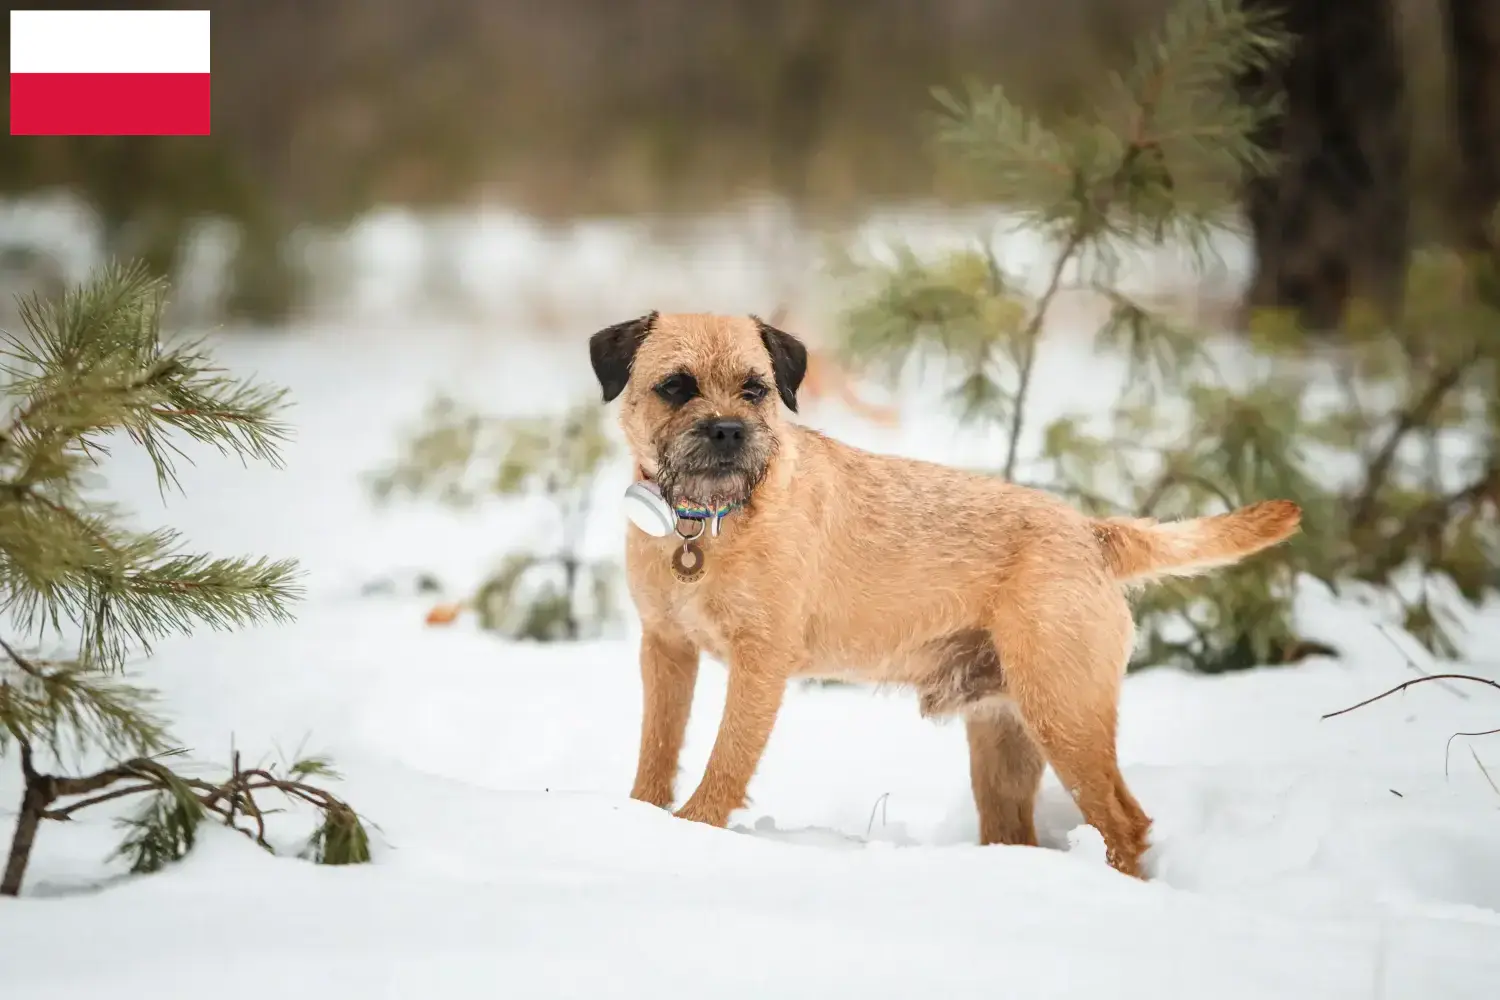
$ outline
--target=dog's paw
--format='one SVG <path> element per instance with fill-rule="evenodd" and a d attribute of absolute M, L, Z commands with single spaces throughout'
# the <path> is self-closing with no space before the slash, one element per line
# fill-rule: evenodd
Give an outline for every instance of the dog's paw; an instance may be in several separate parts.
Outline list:
<path fill-rule="evenodd" d="M 726 826 L 730 810 L 726 810 L 705 805 L 690 799 L 683 807 L 674 813 L 677 818 L 721 828 Z"/>
<path fill-rule="evenodd" d="M 630 798 L 663 809 L 670 809 L 673 798 L 671 787 L 637 787 L 631 791 Z"/>

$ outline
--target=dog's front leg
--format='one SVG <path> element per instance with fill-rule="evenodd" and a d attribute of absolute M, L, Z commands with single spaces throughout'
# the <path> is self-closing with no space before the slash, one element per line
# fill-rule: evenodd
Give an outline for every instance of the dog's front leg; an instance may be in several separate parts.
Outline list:
<path fill-rule="evenodd" d="M 746 791 L 764 752 L 782 702 L 794 659 L 788 652 L 755 641 L 736 644 L 732 654 L 723 717 L 700 785 L 676 815 L 682 818 L 719 827 L 725 826 L 731 813 L 745 804 Z"/>
<path fill-rule="evenodd" d="M 643 689 L 643 707 L 638 762 L 631 798 L 665 808 L 673 802 L 675 778 L 689 716 L 699 665 L 699 650 L 684 637 L 649 629 L 642 634 L 640 660 Z"/>

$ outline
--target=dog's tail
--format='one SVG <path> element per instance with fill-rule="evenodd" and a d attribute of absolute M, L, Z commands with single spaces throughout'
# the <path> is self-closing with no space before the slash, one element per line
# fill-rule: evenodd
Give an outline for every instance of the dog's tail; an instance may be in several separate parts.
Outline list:
<path fill-rule="evenodd" d="M 1094 521 L 1094 532 L 1112 574 L 1122 582 L 1148 580 L 1165 576 L 1190 576 L 1229 564 L 1283 541 L 1296 532 L 1301 518 L 1301 508 L 1290 500 L 1273 500 L 1253 504 L 1221 515 L 1166 522 L 1149 519 L 1111 518 Z"/>

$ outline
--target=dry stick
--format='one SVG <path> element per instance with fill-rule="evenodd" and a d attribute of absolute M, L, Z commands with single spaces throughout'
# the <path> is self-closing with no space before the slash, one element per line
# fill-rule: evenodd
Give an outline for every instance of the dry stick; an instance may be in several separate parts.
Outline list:
<path fill-rule="evenodd" d="M 1402 657 L 1405 665 L 1413 672 L 1428 679 L 1433 676 L 1419 665 L 1406 650 L 1401 647 L 1384 623 L 1377 623 L 1376 628 Z M 1469 695 L 1465 692 L 1452 685 L 1444 683 L 1439 686 L 1462 700 L 1469 700 Z"/>
<path fill-rule="evenodd" d="M 1445 743 L 1444 768 L 1445 779 L 1449 774 L 1449 759 L 1453 740 L 1460 737 L 1480 737 L 1500 733 L 1500 727 L 1492 730 L 1473 732 L 1457 732 L 1452 734 Z M 1471 745 L 1470 749 L 1472 755 L 1473 749 Z M 1477 754 L 1475 758 L 1478 763 Z M 1483 764 L 1480 769 L 1483 770 Z M 1490 777 L 1486 774 L 1486 778 Z"/>
<path fill-rule="evenodd" d="M 1452 680 L 1462 680 L 1487 685 L 1500 690 L 1500 683 L 1489 679 L 1467 674 L 1451 673 L 1453 674 L 1430 674 L 1404 682 L 1377 695 L 1343 709 L 1319 716 L 1323 720 L 1346 714 L 1414 686 L 1431 681 Z"/>
<path fill-rule="evenodd" d="M 1486 767 L 1478 757 L 1472 746 L 1470 748 L 1471 756 L 1492 789 L 1498 795 L 1500 795 L 1500 788 L 1491 777 Z M 1481 734 L 1455 734 L 1458 735 L 1488 735 L 1493 733 L 1500 732 L 1500 730 L 1492 730 L 1487 733 Z"/>
<path fill-rule="evenodd" d="M 239 769 L 239 755 L 236 751 L 234 762 L 235 780 L 241 782 L 241 792 L 244 809 L 254 820 L 256 824 L 256 831 L 255 840 L 259 845 L 269 848 L 269 844 L 266 839 L 266 826 L 263 812 L 254 798 L 252 786 L 242 780 L 242 773 Z"/>
<path fill-rule="evenodd" d="M 232 746 L 231 757 L 231 780 L 238 780 L 240 773 L 240 752 Z M 227 814 L 225 820 L 227 825 L 234 825 L 234 820 L 236 801 L 236 797 L 232 795 L 228 798 Z"/>
<path fill-rule="evenodd" d="M 1425 674 L 1420 677 L 1403 683 L 1380 694 L 1344 709 L 1323 715 L 1321 719 L 1327 719 L 1350 712 L 1413 686 L 1430 681 L 1455 680 L 1463 680 L 1486 685 L 1500 690 L 1500 683 L 1490 679 L 1467 674 Z M 1452 734 L 1445 743 L 1444 774 L 1448 778 L 1451 743 L 1457 737 L 1475 737 L 1500 733 L 1500 728 L 1477 732 L 1461 732 Z M 1408 663 L 1415 669 L 1420 669 L 1408 657 Z M 1485 772 L 1486 781 L 1490 776 Z M 1476 764 L 1478 759 L 1475 753 Z"/>

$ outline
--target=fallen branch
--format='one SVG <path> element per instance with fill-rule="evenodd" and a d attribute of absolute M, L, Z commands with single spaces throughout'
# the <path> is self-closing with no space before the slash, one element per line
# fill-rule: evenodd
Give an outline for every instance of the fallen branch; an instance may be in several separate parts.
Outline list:
<path fill-rule="evenodd" d="M 1379 694 L 1343 709 L 1323 715 L 1319 718 L 1324 720 L 1345 714 L 1422 683 L 1455 680 L 1481 684 L 1500 690 L 1500 683 L 1490 679 L 1469 674 L 1450 673 L 1444 674 L 1428 674 L 1423 671 L 1421 676 L 1397 685 Z M 1459 737 L 1476 737 L 1500 734 L 1500 727 L 1491 730 L 1467 732 L 1456 732 L 1450 735 L 1445 743 L 1444 762 L 1444 777 L 1448 778 L 1452 742 Z M 1415 663 L 1385 630 L 1382 626 L 1380 630 L 1403 655 L 1409 668 L 1421 672 Z M 1492 788 L 1497 787 L 1471 747 L 1471 753 Z M 1461 692 L 1454 690 L 1456 694 L 1465 697 Z"/>
<path fill-rule="evenodd" d="M 238 751 L 232 755 L 231 774 L 221 783 L 178 775 L 155 758 L 139 757 L 82 778 L 41 773 L 35 768 L 31 744 L 18 736 L 25 790 L 5 872 L 0 881 L 0 896 L 18 895 L 41 820 L 70 821 L 77 812 L 111 801 L 148 793 L 187 796 L 201 814 L 215 814 L 223 824 L 271 852 L 264 812 L 254 795 L 269 790 L 311 805 L 322 814 L 322 821 L 307 850 L 319 864 L 357 864 L 370 860 L 368 838 L 362 819 L 352 807 L 329 791 L 299 779 L 297 766 L 305 766 L 304 774 L 331 773 L 321 764 L 293 766 L 291 775 L 282 776 L 264 768 L 241 768 Z M 164 832 L 154 828 L 149 808 L 129 824 L 149 834 Z M 150 871 L 158 867 L 137 848 L 132 871 Z M 174 861 L 192 843 L 191 830 L 198 820 L 188 822 L 181 850 L 172 851 Z M 85 797 L 61 808 L 52 808 L 59 799 Z M 123 787 L 110 787 L 125 781 L 134 782 Z"/>
<path fill-rule="evenodd" d="M 1320 719 L 1324 720 L 1348 713 L 1383 699 L 1413 686 L 1431 681 L 1448 680 L 1459 680 L 1482 684 L 1500 690 L 1500 683 L 1490 679 L 1467 674 L 1450 673 L 1425 675 L 1402 683 L 1379 694 L 1343 709 L 1322 715 Z"/>

